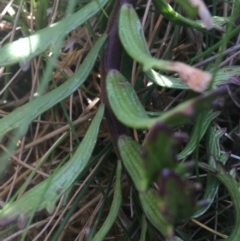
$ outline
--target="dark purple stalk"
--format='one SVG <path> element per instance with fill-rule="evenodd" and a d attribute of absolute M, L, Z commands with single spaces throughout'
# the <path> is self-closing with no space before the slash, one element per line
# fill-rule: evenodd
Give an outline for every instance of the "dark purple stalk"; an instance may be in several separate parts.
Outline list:
<path fill-rule="evenodd" d="M 105 47 L 102 59 L 101 72 L 101 95 L 102 101 L 105 106 L 105 116 L 107 120 L 111 134 L 113 143 L 115 150 L 120 158 L 119 152 L 118 150 L 117 143 L 119 136 L 124 135 L 130 134 L 128 128 L 118 121 L 112 111 L 107 97 L 106 86 L 106 78 L 109 71 L 114 69 L 120 71 L 121 63 L 123 48 L 120 41 L 118 34 L 118 24 L 119 12 L 122 5 L 126 3 L 131 4 L 135 7 L 137 0 L 116 0 L 114 8 L 109 20 L 108 26 L 106 31 L 108 35 L 108 39 Z"/>

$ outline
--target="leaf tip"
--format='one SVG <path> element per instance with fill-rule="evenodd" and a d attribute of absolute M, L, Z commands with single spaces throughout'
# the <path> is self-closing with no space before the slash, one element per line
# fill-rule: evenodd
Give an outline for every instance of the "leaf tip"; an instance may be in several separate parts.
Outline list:
<path fill-rule="evenodd" d="M 175 71 L 179 73 L 180 77 L 180 79 L 184 82 L 186 82 L 191 89 L 197 92 L 201 92 L 205 91 L 211 80 L 212 76 L 209 72 L 204 71 L 188 65 L 181 62 L 171 62 L 171 64 L 166 68 L 171 71 Z"/>
<path fill-rule="evenodd" d="M 210 73 L 206 72 L 196 68 L 186 65 L 184 69 L 183 69 L 179 72 L 181 80 L 184 82 L 188 82 L 187 83 L 191 89 L 197 92 L 201 92 L 205 91 L 210 82 L 212 77 Z"/>
<path fill-rule="evenodd" d="M 198 15 L 199 15 L 202 21 L 206 28 L 206 29 L 210 30 L 209 29 L 213 28 L 213 22 L 212 17 L 208 9 L 205 4 L 202 0 L 190 0 L 191 5 L 195 7 L 197 7 L 198 11 Z"/>
<path fill-rule="evenodd" d="M 20 214 L 17 219 L 17 224 L 19 228 L 20 229 L 24 229 L 22 228 L 26 227 L 27 223 L 29 219 L 29 215 L 24 214 Z"/>

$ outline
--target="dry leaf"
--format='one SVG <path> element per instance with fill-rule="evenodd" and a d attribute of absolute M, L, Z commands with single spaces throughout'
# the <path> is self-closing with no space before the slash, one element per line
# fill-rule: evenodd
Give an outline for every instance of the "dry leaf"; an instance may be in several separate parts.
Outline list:
<path fill-rule="evenodd" d="M 180 79 L 184 82 L 186 82 L 191 89 L 197 92 L 202 92 L 206 89 L 210 82 L 212 77 L 210 73 L 196 68 L 180 62 L 170 62 L 172 63 L 168 66 L 168 70 L 178 72 L 180 76 Z"/>
<path fill-rule="evenodd" d="M 212 17 L 208 9 L 205 4 L 202 0 L 190 0 L 190 2 L 193 7 L 197 7 L 198 9 L 198 13 L 200 17 L 203 22 L 203 23 L 207 29 L 210 29 L 214 26 L 213 25 Z"/>

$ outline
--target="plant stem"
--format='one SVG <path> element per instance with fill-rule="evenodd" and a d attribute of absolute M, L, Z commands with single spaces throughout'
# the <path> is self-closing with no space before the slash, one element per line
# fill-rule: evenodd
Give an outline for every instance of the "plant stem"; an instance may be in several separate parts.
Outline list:
<path fill-rule="evenodd" d="M 108 35 L 108 39 L 104 49 L 104 52 L 102 57 L 101 74 L 101 95 L 102 101 L 105 106 L 105 116 L 107 120 L 111 134 L 114 147 L 117 154 L 120 159 L 119 151 L 118 150 L 117 143 L 119 136 L 124 135 L 129 135 L 129 131 L 127 127 L 118 121 L 112 111 L 107 97 L 106 82 L 106 78 L 109 71 L 114 69 L 120 71 L 121 63 L 122 58 L 123 48 L 118 35 L 118 19 L 120 10 L 122 5 L 127 3 L 135 6 L 137 1 L 135 0 L 116 0 L 114 8 L 109 20 L 108 26 L 106 32 Z"/>

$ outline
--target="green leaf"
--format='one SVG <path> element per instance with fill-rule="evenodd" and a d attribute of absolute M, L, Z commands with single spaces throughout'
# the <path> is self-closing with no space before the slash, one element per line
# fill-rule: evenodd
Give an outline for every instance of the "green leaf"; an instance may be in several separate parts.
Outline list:
<path fill-rule="evenodd" d="M 119 21 L 119 36 L 122 44 L 127 53 L 135 60 L 142 65 L 144 73 L 152 68 L 156 68 L 160 70 L 177 72 L 179 74 L 182 81 L 187 83 L 190 87 L 192 89 L 197 92 L 202 92 L 205 90 L 211 79 L 211 75 L 207 72 L 201 70 L 190 66 L 181 62 L 176 62 L 161 60 L 152 57 L 149 52 L 148 47 L 145 40 L 141 23 L 138 17 L 136 12 L 132 6 L 133 5 L 125 4 L 121 7 Z"/>
<path fill-rule="evenodd" d="M 215 127 L 210 127 L 208 130 L 207 140 L 206 145 L 208 157 L 208 163 L 210 167 L 215 169 L 216 168 L 216 164 L 215 160 L 216 160 L 220 161 L 224 166 L 229 158 L 228 154 L 223 154 L 221 153 L 220 142 L 220 138 L 225 134 L 226 130 L 224 129 L 218 129 Z M 219 182 L 216 177 L 212 174 L 208 173 L 207 177 L 207 181 L 206 185 L 202 199 L 204 200 L 208 200 L 208 204 L 201 208 L 197 210 L 193 217 L 196 218 L 204 214 L 209 208 L 212 204 L 218 191 L 219 186 Z"/>
<path fill-rule="evenodd" d="M 171 223 L 175 223 L 185 219 L 190 218 L 192 214 L 197 210 L 197 204 L 195 200 L 195 189 L 194 184 L 187 181 L 181 178 L 181 176 L 170 169 L 165 168 L 162 172 L 160 176 L 159 183 L 159 194 L 162 201 L 160 204 L 160 208 L 165 216 Z"/>
<path fill-rule="evenodd" d="M 116 177 L 116 181 L 114 191 L 114 195 L 111 207 L 108 215 L 99 231 L 96 234 L 92 240 L 93 241 L 105 240 L 104 239 L 105 237 L 110 230 L 116 219 L 118 215 L 119 211 L 121 207 L 122 198 L 121 187 L 121 172 L 122 168 L 121 163 L 122 162 L 118 161 L 117 172 Z"/>
<path fill-rule="evenodd" d="M 240 231 L 239 227 L 240 223 L 240 201 L 239 203 L 240 197 L 240 185 L 238 181 L 233 177 L 230 174 L 231 171 L 229 172 L 226 171 L 221 163 L 217 162 L 216 163 L 216 168 L 213 168 L 208 165 L 204 163 L 199 163 L 201 167 L 217 178 L 226 188 L 230 196 L 235 212 L 234 223 L 235 223 L 231 233 L 226 239 L 223 240 L 228 241 L 238 241 L 240 236 Z"/>
<path fill-rule="evenodd" d="M 108 155 L 112 150 L 112 146 L 110 142 L 105 148 L 100 151 L 97 155 L 93 157 L 78 177 L 78 180 L 81 180 L 84 176 L 84 175 L 88 173 L 89 169 L 92 169 L 93 171 L 83 187 L 73 202 L 71 206 L 65 215 L 54 234 L 52 238 L 51 236 L 51 241 L 58 241 L 60 236 L 61 236 L 62 232 L 66 226 L 67 226 L 70 219 L 74 213 L 79 207 L 79 203 L 85 196 L 87 192 L 91 187 L 90 185 L 94 182 L 96 177 L 101 170 L 102 166 L 104 165 Z M 94 166 L 98 163 L 101 158 L 105 159 L 98 165 L 94 169 Z"/>
<path fill-rule="evenodd" d="M 138 241 L 145 241 L 146 239 L 147 226 L 147 222 L 145 216 L 142 216 L 141 229 L 141 233 L 140 240 Z"/>
<path fill-rule="evenodd" d="M 124 4 L 121 8 L 120 12 L 119 23 L 119 35 L 121 42 L 124 47 L 126 51 L 131 57 L 142 65 L 143 65 L 143 70 L 146 71 L 153 67 L 160 68 L 158 69 L 165 70 L 168 65 L 169 65 L 169 61 L 165 61 L 156 59 L 151 56 L 148 49 L 142 28 L 141 23 L 132 5 Z"/>
<path fill-rule="evenodd" d="M 238 66 L 226 66 L 228 67 L 223 67 L 219 69 L 216 73 L 216 75 L 213 81 L 213 87 L 224 83 L 227 83 L 231 76 L 238 75 L 240 74 L 240 67 Z"/>
<path fill-rule="evenodd" d="M 42 29 L 46 27 L 48 22 L 47 10 L 48 6 L 48 1 L 46 0 L 41 0 L 43 1 L 39 1 L 38 0 L 37 5 L 35 9 L 36 13 L 36 19 L 37 29 Z"/>
<path fill-rule="evenodd" d="M 142 207 L 144 212 L 146 216 L 155 228 L 161 232 L 163 236 L 170 239 L 168 240 L 172 240 L 174 233 L 173 232 L 173 227 L 172 225 L 166 218 L 160 210 L 160 205 L 161 201 L 157 193 L 154 189 L 151 188 L 145 192 L 143 192 L 139 193 L 139 196 Z"/>
<path fill-rule="evenodd" d="M 181 136 L 176 137 L 173 132 L 171 128 L 161 122 L 157 122 L 150 130 L 147 135 L 145 139 L 143 147 L 141 153 L 141 155 L 144 161 L 144 166 L 146 171 L 146 175 L 149 183 L 151 183 L 157 179 L 164 168 L 168 168 L 176 171 L 183 175 L 187 173 L 187 169 L 183 163 L 178 163 L 176 157 L 176 149 L 179 144 L 181 140 Z"/>
<path fill-rule="evenodd" d="M 221 137 L 223 137 L 226 132 L 226 128 L 220 129 L 214 126 L 213 126 L 208 129 L 207 142 L 206 144 L 208 156 L 210 157 L 210 156 L 214 157 L 215 160 L 219 161 L 224 165 L 225 165 L 229 157 L 229 154 L 225 153 L 221 153 L 220 141 Z"/>
<path fill-rule="evenodd" d="M 100 124 L 103 116 L 104 111 L 104 107 L 101 105 L 88 130 L 84 138 L 74 154 L 70 160 L 48 178 L 34 187 L 28 191 L 16 201 L 7 203 L 4 207 L 0 212 L 0 226 L 4 226 L 16 220 L 20 226 L 25 226 L 28 219 L 35 211 L 39 211 L 45 209 L 52 212 L 57 201 L 64 193 L 74 182 L 81 172 L 86 166 L 91 156 L 96 143 Z"/>
<path fill-rule="evenodd" d="M 198 8 L 194 6 L 190 3 L 190 0 L 173 0 L 176 2 L 181 6 L 182 6 L 182 7 L 191 18 L 193 18 L 197 16 L 198 12 Z"/>
<path fill-rule="evenodd" d="M 188 84 L 182 82 L 179 78 L 163 75 L 151 69 L 150 71 L 145 72 L 146 76 L 152 81 L 158 85 L 166 88 L 181 89 L 186 90 L 191 88 L 187 85 Z M 240 73 L 240 67 L 238 66 L 233 66 L 229 67 L 223 67 L 219 69 L 216 73 L 215 77 L 212 81 L 211 88 L 213 89 L 217 88 L 217 86 L 221 84 L 226 83 L 229 78 L 234 75 L 239 75 Z"/>
<path fill-rule="evenodd" d="M 28 61 L 39 54 L 45 51 L 49 48 L 54 46 L 57 41 L 62 34 L 63 30 L 67 35 L 71 31 L 76 28 L 95 15 L 109 0 L 100 0 L 96 1 L 94 0 L 82 8 L 77 12 L 64 18 L 63 20 L 53 24 L 48 27 L 38 31 L 29 37 L 21 38 L 18 40 L 7 44 L 0 48 L 0 66 L 5 66 L 24 61 Z"/>
<path fill-rule="evenodd" d="M 141 145 L 135 141 L 130 137 L 126 136 L 121 136 L 118 140 L 118 146 L 119 150 L 123 163 L 125 167 L 132 179 L 137 190 L 140 192 L 147 190 L 148 187 L 150 183 L 146 177 L 146 172 L 143 164 L 143 160 L 140 155 L 141 147 Z"/>
<path fill-rule="evenodd" d="M 145 73 L 148 78 L 156 84 L 158 85 L 166 88 L 181 89 L 185 90 L 186 89 L 190 89 L 188 85 L 185 83 L 184 83 L 178 78 L 173 77 L 169 76 L 163 75 L 157 72 L 152 69 L 146 72 Z"/>
<path fill-rule="evenodd" d="M 2 137 L 8 132 L 17 128 L 19 128 L 20 134 L 24 134 L 29 124 L 37 117 L 52 107 L 59 102 L 70 96 L 73 92 L 77 90 L 86 79 L 90 73 L 94 65 L 95 61 L 102 46 L 106 40 L 107 36 L 103 35 L 95 44 L 87 56 L 84 61 L 74 75 L 61 85 L 55 89 L 48 93 L 42 96 L 37 97 L 30 102 L 20 107 L 13 111 L 8 115 L 1 119 L 0 120 L 0 136 Z"/>
<path fill-rule="evenodd" d="M 164 17 L 175 24 L 194 28 L 200 30 L 206 30 L 206 28 L 202 21 L 197 20 L 195 21 L 187 18 L 183 16 L 177 12 L 168 4 L 166 0 L 153 0 L 153 3 L 158 13 L 162 14 Z M 215 16 L 211 19 L 213 19 L 213 28 L 223 31 L 221 26 L 225 24 L 229 21 L 229 19 L 225 17 L 221 17 Z"/>
<path fill-rule="evenodd" d="M 140 200 L 145 214 L 152 224 L 166 237 L 171 237 L 173 234 L 173 228 L 172 224 L 173 220 L 169 220 L 169 216 L 160 209 L 161 204 L 163 208 L 164 203 L 164 199 L 160 198 L 157 194 L 154 189 L 148 189 L 150 182 L 149 178 L 146 178 L 146 168 L 140 155 L 141 145 L 139 144 L 131 138 L 127 136 L 121 136 L 118 141 L 118 145 L 121 157 L 125 167 L 132 179 L 139 193 Z M 188 212 L 182 212 L 186 215 L 184 216 L 181 211 L 181 218 L 187 215 L 189 216 L 190 211 L 192 215 L 192 209 L 190 210 L 188 204 L 187 206 Z M 180 207 L 174 204 L 175 212 Z M 189 199 L 182 199 L 184 202 Z M 176 214 L 178 215 L 180 211 Z M 175 193 L 179 193 L 178 191 Z"/>
<path fill-rule="evenodd" d="M 193 116 L 203 111 L 211 108 L 212 102 L 216 97 L 225 93 L 227 88 L 223 87 L 210 92 L 207 92 L 197 97 L 182 103 L 168 111 L 164 112 L 160 117 L 154 118 L 149 118 L 146 113 L 137 96 L 134 90 L 128 81 L 116 70 L 113 70 L 108 73 L 106 80 L 107 88 L 107 92 L 110 105 L 117 119 L 127 126 L 134 128 L 143 129 L 151 128 L 156 122 L 160 121 L 166 123 L 167 125 L 174 126 L 184 124 L 190 121 Z"/>
<path fill-rule="evenodd" d="M 221 113 L 219 112 L 205 111 L 198 116 L 197 121 L 194 126 L 190 139 L 185 147 L 178 155 L 178 160 L 180 160 L 186 157 L 192 153 L 196 148 L 206 132 L 208 128 L 208 127 L 212 121 L 214 119 Z"/>

